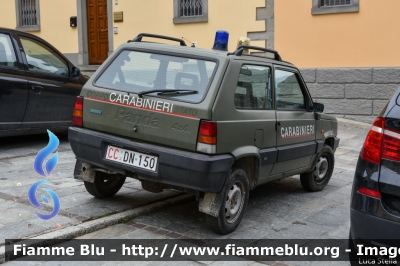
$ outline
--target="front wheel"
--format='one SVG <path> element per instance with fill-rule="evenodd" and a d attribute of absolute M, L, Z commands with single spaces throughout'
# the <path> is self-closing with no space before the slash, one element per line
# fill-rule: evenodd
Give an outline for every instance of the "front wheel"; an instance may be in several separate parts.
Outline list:
<path fill-rule="evenodd" d="M 246 209 L 249 197 L 249 184 L 248 180 L 247 175 L 242 169 L 234 168 L 232 172 L 223 189 L 220 193 L 223 193 L 223 200 L 217 217 L 212 216 L 207 214 L 207 222 L 211 229 L 220 234 L 228 234 L 234 231 L 240 223 L 244 215 L 245 209 Z"/>
<path fill-rule="evenodd" d="M 325 144 L 318 158 L 314 167 L 310 172 L 304 173 L 300 175 L 300 180 L 302 185 L 305 190 L 313 192 L 320 191 L 324 189 L 327 185 L 332 175 L 334 167 L 334 155 L 333 151 L 331 147 Z"/>
<path fill-rule="evenodd" d="M 101 199 L 110 197 L 116 194 L 121 188 L 125 181 L 126 177 L 122 177 L 121 175 L 116 175 L 108 174 L 103 172 L 97 171 L 96 174 L 95 178 L 93 183 L 92 183 L 85 181 L 84 184 L 86 189 L 89 193 L 97 198 L 101 198 Z"/>

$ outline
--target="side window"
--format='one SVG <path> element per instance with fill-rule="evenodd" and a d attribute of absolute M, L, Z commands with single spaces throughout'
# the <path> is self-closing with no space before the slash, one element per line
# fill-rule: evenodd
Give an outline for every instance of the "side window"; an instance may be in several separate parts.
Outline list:
<path fill-rule="evenodd" d="M 30 71 L 35 71 L 47 73 L 52 73 L 58 75 L 65 76 L 69 76 L 68 64 L 54 51 L 48 47 L 41 43 L 35 40 L 23 37 L 20 38 L 23 48 L 25 52 Z"/>
<path fill-rule="evenodd" d="M 18 64 L 16 58 L 15 52 L 12 45 L 11 41 L 10 36 L 6 34 L 0 33 L 0 66 L 17 67 L 18 67 Z"/>
<path fill-rule="evenodd" d="M 271 70 L 269 67 L 252 65 L 242 65 L 238 80 L 236 91 L 235 90 L 234 102 L 236 109 L 251 109 L 268 110 L 272 108 L 271 77 Z"/>
<path fill-rule="evenodd" d="M 277 109 L 305 109 L 305 101 L 303 93 L 297 77 L 295 73 L 290 72 L 282 70 L 275 70 L 275 76 L 276 98 L 276 103 Z"/>

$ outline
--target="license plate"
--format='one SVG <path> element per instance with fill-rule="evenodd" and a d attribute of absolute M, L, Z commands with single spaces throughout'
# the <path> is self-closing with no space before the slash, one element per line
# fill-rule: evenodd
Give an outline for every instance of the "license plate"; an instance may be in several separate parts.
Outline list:
<path fill-rule="evenodd" d="M 122 163 L 140 168 L 150 170 L 155 172 L 157 164 L 158 157 L 149 155 L 134 151 L 127 150 L 109 145 L 107 149 L 106 159 L 113 161 Z"/>

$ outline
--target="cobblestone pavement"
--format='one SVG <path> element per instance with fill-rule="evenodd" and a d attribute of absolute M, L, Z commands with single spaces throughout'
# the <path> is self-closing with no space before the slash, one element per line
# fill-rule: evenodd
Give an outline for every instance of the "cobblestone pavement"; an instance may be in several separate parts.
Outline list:
<path fill-rule="evenodd" d="M 128 222 L 112 226 L 80 237 L 91 239 L 104 238 L 147 238 L 163 239 L 172 238 L 221 239 L 311 239 L 329 238 L 347 239 L 349 230 L 349 202 L 354 172 L 359 153 L 369 128 L 367 124 L 354 125 L 341 122 L 339 128 L 340 144 L 335 154 L 335 169 L 330 183 L 323 191 L 312 193 L 304 191 L 297 176 L 292 177 L 262 185 L 251 191 L 249 203 L 245 216 L 237 230 L 230 235 L 222 236 L 215 234 L 207 227 L 204 214 L 199 212 L 197 203 L 194 199 L 180 205 L 166 208 L 149 214 L 138 217 Z M 349 265 L 348 262 L 259 262 L 246 261 L 226 262 L 222 261 L 192 262 L 189 264 L 237 265 Z M 107 207 L 115 211 L 137 201 L 136 193 L 146 193 L 138 189 L 138 184 L 134 181 L 128 183 L 129 189 L 124 189 L 114 201 L 108 202 Z M 81 203 L 77 204 L 71 203 L 67 209 L 79 210 L 79 206 L 84 203 L 95 208 L 101 204 L 92 198 L 85 196 L 81 183 L 73 183 L 80 190 L 79 199 Z M 70 160 L 59 165 L 62 176 L 53 178 L 52 182 L 60 182 L 57 186 L 65 187 L 66 181 L 60 177 L 66 177 L 71 175 L 71 171 L 67 172 L 68 167 L 72 167 L 73 156 L 66 151 L 65 157 Z M 143 265 L 164 264 L 161 262 L 85 262 L 85 264 L 102 265 Z M 0 205 L 1 216 L 17 211 L 12 202 L 4 200 Z M 44 265 L 67 265 L 67 263 L 49 261 L 43 262 L 29 263 Z M 12 181 L 6 180 L 8 187 L 13 186 L 17 192 L 20 187 L 15 187 L 16 179 Z M 9 173 L 10 166 L 5 164 L 0 173 Z M 173 265 L 187 265 L 189 262 L 174 262 Z M 43 143 L 33 145 L 31 149 L 42 147 Z M 4 202 L 11 204 L 9 208 L 2 208 Z M 18 173 L 18 167 L 14 166 L 13 171 L 14 175 Z M 64 141 L 62 145 L 67 151 L 68 143 Z M 8 163 L 17 165 L 16 161 L 10 159 Z M 0 192 L 10 194 L 11 189 Z M 57 191 L 61 194 L 64 190 L 60 187 Z M 20 161 L 30 164 L 26 158 Z M 7 264 L 18 264 L 18 260 Z M 1 227 L 6 225 L 0 225 L 0 235 L 2 235 Z M 72 195 L 65 192 L 64 196 Z M 71 264 L 81 264 L 77 262 Z"/>
<path fill-rule="evenodd" d="M 46 146 L 48 141 L 48 135 L 41 135 L 1 138 L 0 153 L 0 246 L 4 244 L 4 239 L 12 239 L 27 238 L 57 230 L 101 217 L 142 206 L 181 194 L 175 191 L 168 191 L 158 194 L 151 193 L 143 190 L 140 183 L 135 180 L 128 179 L 116 197 L 104 200 L 96 199 L 87 192 L 82 182 L 73 179 L 73 171 L 75 163 L 75 157 L 71 150 L 66 134 L 57 134 L 60 140 L 60 144 L 58 148 L 59 156 L 59 162 L 51 174 L 45 178 L 36 173 L 33 168 L 33 162 L 37 152 Z M 45 221 L 37 217 L 34 212 L 35 209 L 28 200 L 28 191 L 31 185 L 42 179 L 46 179 L 51 185 L 42 186 L 53 190 L 59 197 L 61 209 L 58 215 L 52 219 Z M 49 206 L 43 207 L 51 212 L 52 201 L 50 199 Z"/>

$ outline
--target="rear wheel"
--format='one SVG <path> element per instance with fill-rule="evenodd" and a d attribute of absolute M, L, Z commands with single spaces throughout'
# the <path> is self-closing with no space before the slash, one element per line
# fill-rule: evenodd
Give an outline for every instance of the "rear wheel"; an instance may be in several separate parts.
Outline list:
<path fill-rule="evenodd" d="M 304 173 L 300 175 L 300 180 L 302 185 L 305 190 L 313 192 L 320 191 L 324 189 L 327 185 L 332 175 L 334 167 L 334 155 L 333 151 L 331 147 L 325 144 L 318 158 L 314 167 L 310 172 Z"/>
<path fill-rule="evenodd" d="M 94 183 L 91 183 L 86 181 L 84 182 L 86 190 L 92 195 L 98 198 L 107 198 L 112 196 L 116 194 L 121 188 L 125 181 L 126 177 L 122 177 L 121 175 L 115 175 L 109 174 L 102 172 L 97 171 L 95 176 Z"/>
<path fill-rule="evenodd" d="M 240 223 L 244 215 L 245 209 L 246 209 L 249 197 L 249 184 L 246 172 L 240 169 L 236 168 L 233 169 L 229 179 L 227 181 L 222 192 L 223 194 L 223 200 L 217 217 L 212 216 L 207 214 L 207 222 L 211 229 L 216 232 L 220 234 L 227 234 L 233 232 L 237 227 Z"/>

